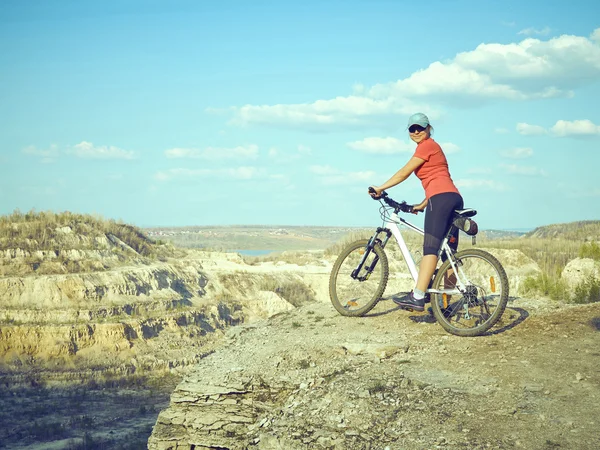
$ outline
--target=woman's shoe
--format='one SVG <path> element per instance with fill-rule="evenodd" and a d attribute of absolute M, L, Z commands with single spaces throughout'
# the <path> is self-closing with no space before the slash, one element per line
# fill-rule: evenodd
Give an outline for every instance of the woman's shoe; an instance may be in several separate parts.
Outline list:
<path fill-rule="evenodd" d="M 399 298 L 395 297 L 394 296 L 393 300 L 396 304 L 403 308 L 418 311 L 424 311 L 425 299 L 415 299 L 412 291 Z"/>

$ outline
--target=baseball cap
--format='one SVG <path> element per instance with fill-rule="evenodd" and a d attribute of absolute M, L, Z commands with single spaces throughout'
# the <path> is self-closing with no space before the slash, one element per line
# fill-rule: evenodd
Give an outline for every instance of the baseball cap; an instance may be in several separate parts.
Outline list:
<path fill-rule="evenodd" d="M 419 125 L 423 127 L 427 127 L 430 123 L 428 118 L 425 114 L 421 113 L 416 113 L 412 115 L 411 115 L 408 121 L 408 123 L 407 128 L 408 128 L 412 125 Z"/>

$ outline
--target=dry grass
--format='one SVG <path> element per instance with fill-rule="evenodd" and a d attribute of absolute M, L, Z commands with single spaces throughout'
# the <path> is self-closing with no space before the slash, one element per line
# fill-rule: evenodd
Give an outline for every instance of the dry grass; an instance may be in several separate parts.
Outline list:
<path fill-rule="evenodd" d="M 175 254 L 175 249 L 171 246 L 152 240 L 137 227 L 96 216 L 64 212 L 56 213 L 49 211 L 38 212 L 32 211 L 25 213 L 15 210 L 12 214 L 0 216 L 0 251 L 4 251 L 4 264 L 0 266 L 0 275 L 25 275 L 29 273 L 49 274 L 100 271 L 114 266 L 131 262 L 148 263 L 156 259 L 164 259 Z"/>
<path fill-rule="evenodd" d="M 274 253 L 262 256 L 252 256 L 242 255 L 242 258 L 245 263 L 251 265 L 257 265 L 266 262 L 283 262 L 289 264 L 295 264 L 301 266 L 319 264 L 319 261 L 324 255 L 323 251 L 286 251 L 279 253 Z"/>
<path fill-rule="evenodd" d="M 576 258 L 591 258 L 600 262 L 600 248 L 594 241 L 590 242 L 559 238 L 540 238 L 541 233 L 538 229 L 532 237 L 525 237 L 509 240 L 487 241 L 486 246 L 496 248 L 517 249 L 533 259 L 540 267 L 542 273 L 526 278 L 523 287 L 525 293 L 531 295 L 543 295 L 556 300 L 565 300 L 580 303 L 588 303 L 600 301 L 600 293 L 598 295 L 599 281 L 593 279 L 584 281 L 572 291 L 568 287 L 561 275 L 568 262 Z M 589 239 L 590 229 L 589 225 L 578 229 Z"/>

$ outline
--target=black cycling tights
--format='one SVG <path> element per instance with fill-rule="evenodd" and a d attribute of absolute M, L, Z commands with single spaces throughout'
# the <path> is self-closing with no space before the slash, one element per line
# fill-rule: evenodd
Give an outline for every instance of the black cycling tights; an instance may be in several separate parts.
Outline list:
<path fill-rule="evenodd" d="M 424 236 L 423 255 L 437 255 L 443 240 L 450 226 L 453 215 L 455 209 L 461 209 L 464 207 L 462 198 L 460 194 L 451 192 L 434 195 L 430 198 L 427 204 L 424 225 Z M 449 245 L 456 251 L 458 244 L 458 230 L 454 236 L 455 240 Z"/>

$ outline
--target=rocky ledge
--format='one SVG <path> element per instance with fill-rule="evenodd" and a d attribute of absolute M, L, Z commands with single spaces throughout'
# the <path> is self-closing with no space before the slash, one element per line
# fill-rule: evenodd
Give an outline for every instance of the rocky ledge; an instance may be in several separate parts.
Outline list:
<path fill-rule="evenodd" d="M 551 311 L 537 299 L 514 299 L 500 325 L 487 336 L 471 339 L 448 335 L 427 315 L 415 315 L 399 310 L 384 300 L 369 317 L 353 319 L 338 316 L 326 302 L 309 305 L 254 324 L 230 328 L 222 347 L 199 362 L 172 394 L 170 407 L 160 413 L 147 447 L 152 450 L 332 449 L 517 448 L 599 448 L 596 419 L 600 414 L 600 376 L 597 370 L 600 355 L 596 350 L 600 304 L 565 308 L 555 303 Z"/>

